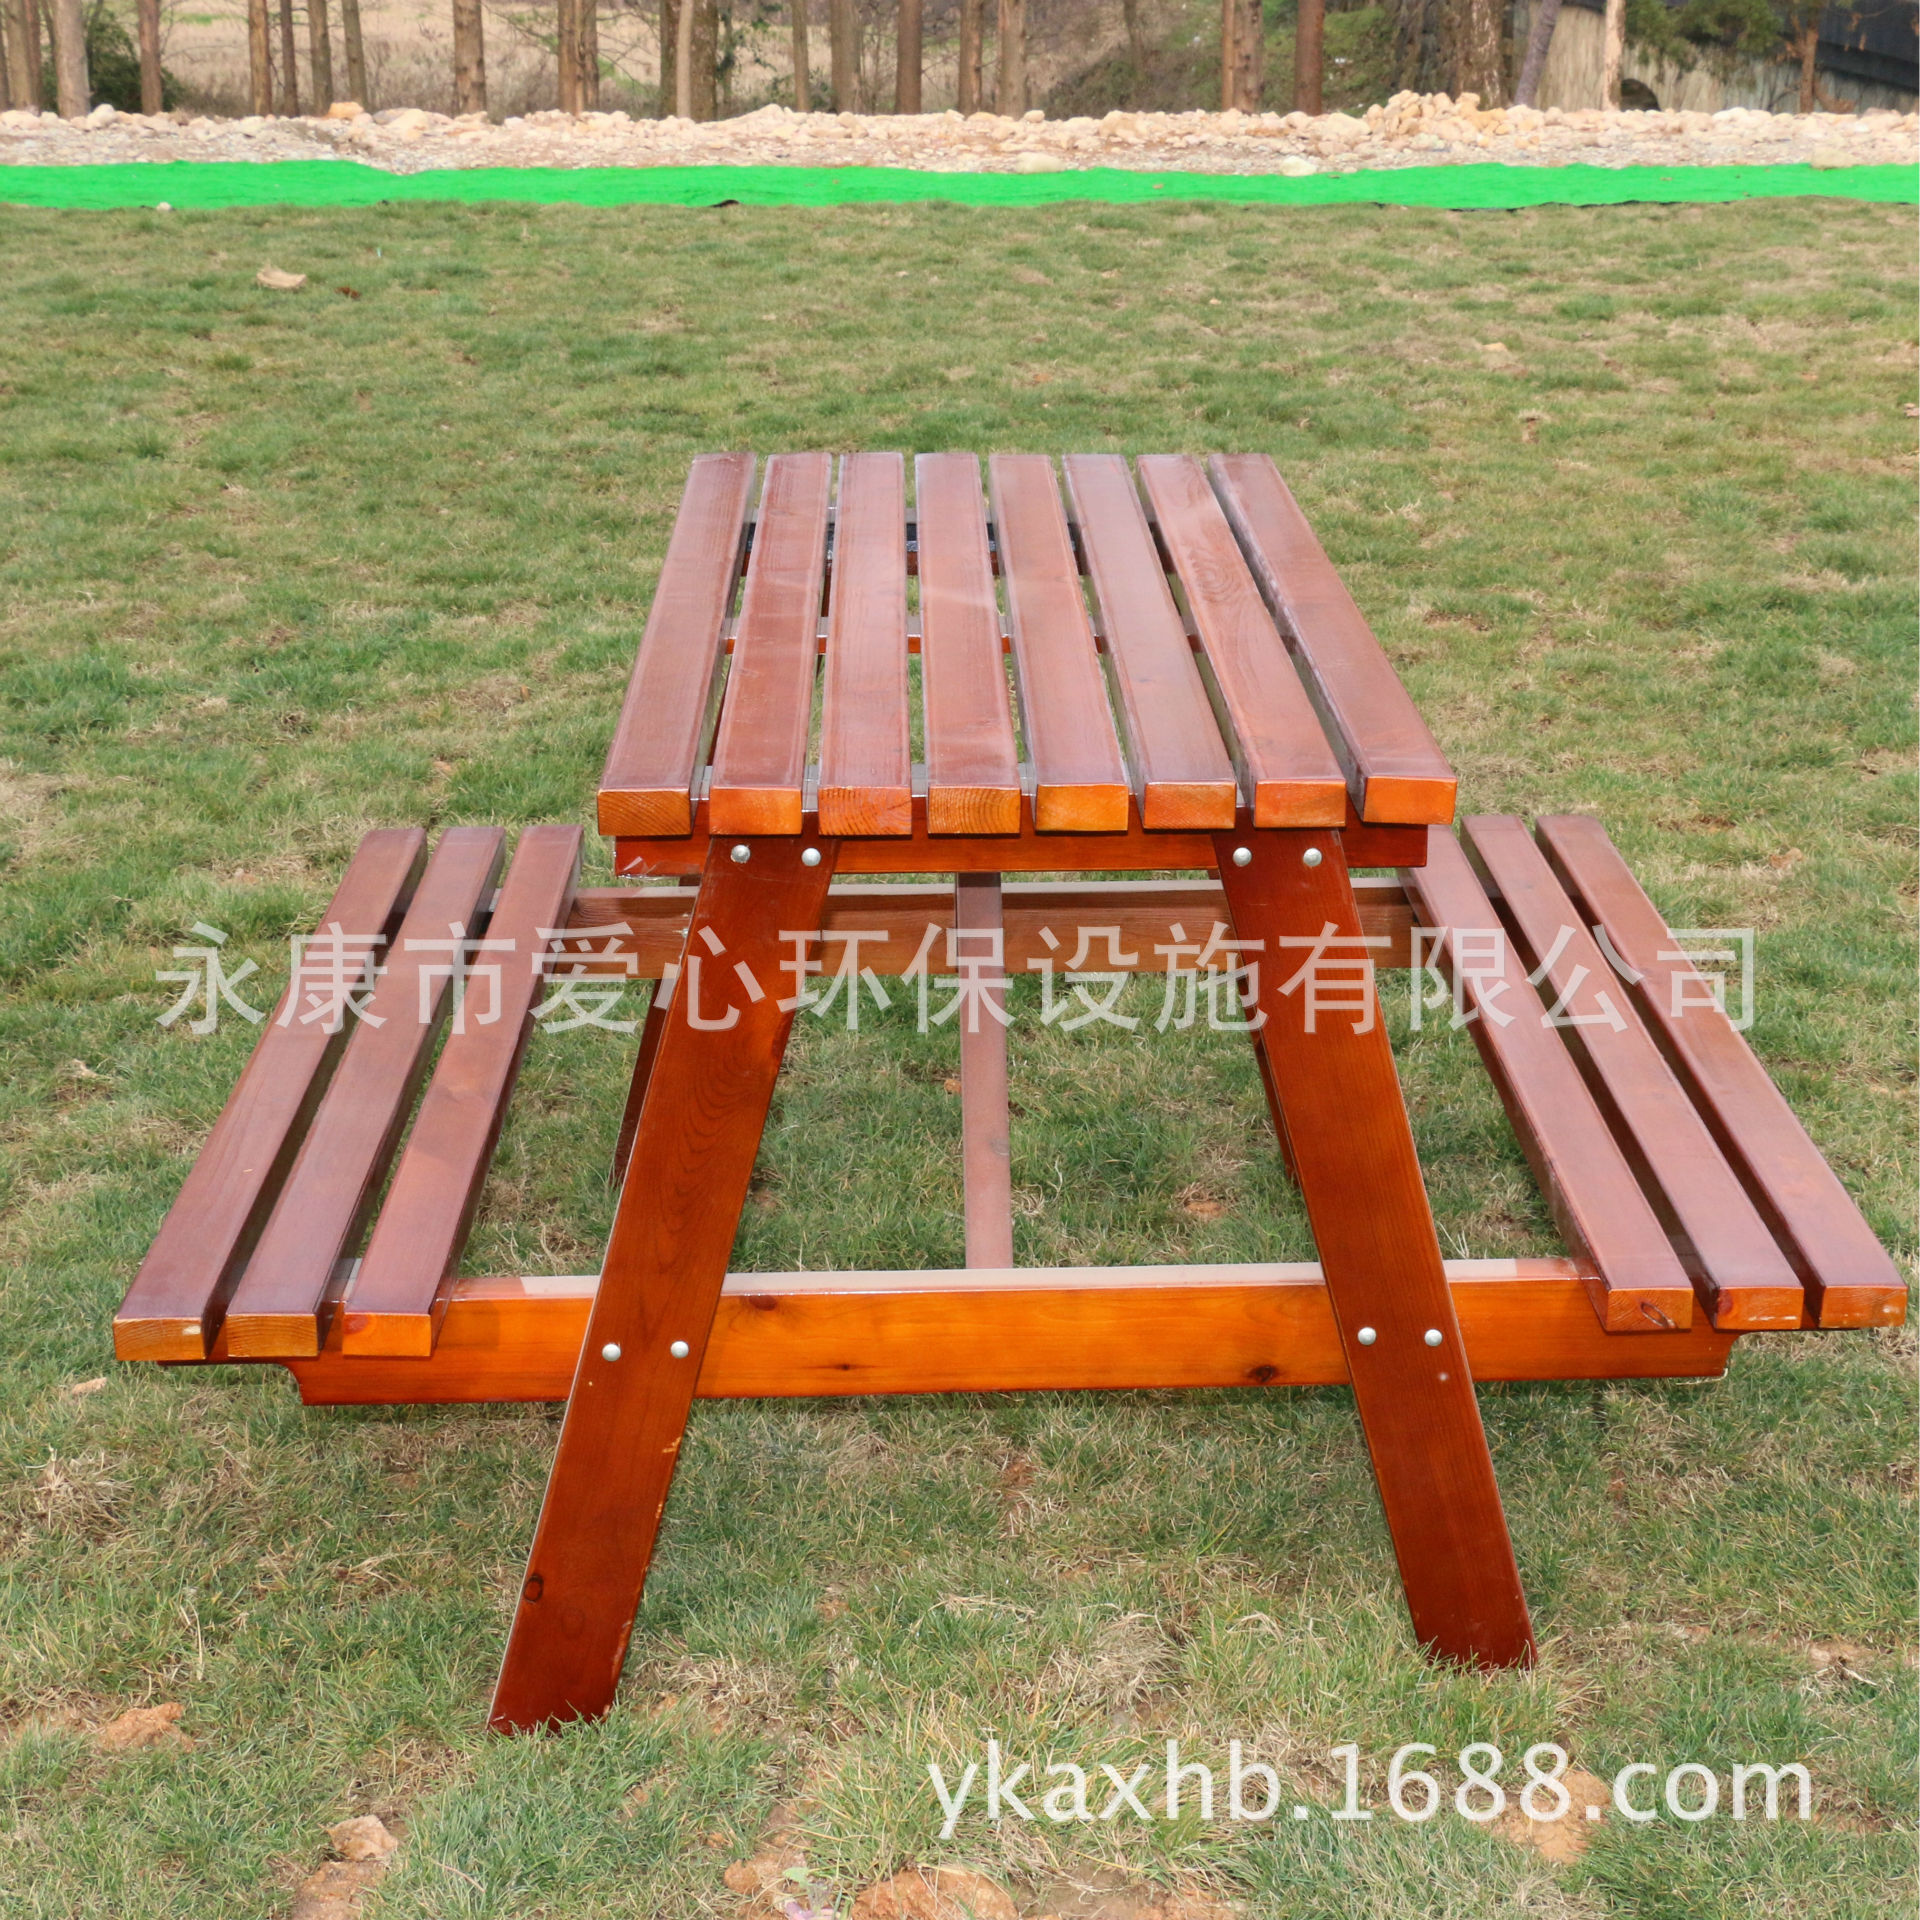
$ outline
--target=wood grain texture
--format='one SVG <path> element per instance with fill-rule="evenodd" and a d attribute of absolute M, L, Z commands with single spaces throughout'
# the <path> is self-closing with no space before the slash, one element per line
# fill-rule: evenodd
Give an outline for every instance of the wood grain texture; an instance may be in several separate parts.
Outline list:
<path fill-rule="evenodd" d="M 1062 467 L 1099 613 L 1104 652 L 1140 818 L 1145 828 L 1202 830 L 1232 827 L 1238 806 L 1235 773 L 1126 463 L 1119 455 L 1066 456 Z"/>
<path fill-rule="evenodd" d="M 609 1185 L 617 1189 L 624 1181 L 652 1070 L 665 1024 L 678 970 L 684 962 L 685 942 L 694 900 L 690 899 L 685 913 L 672 921 L 671 949 L 660 955 L 660 967 L 649 976 L 644 968 L 637 977 L 652 977 L 656 981 L 642 1025 L 634 1066 L 609 1169 Z"/>
<path fill-rule="evenodd" d="M 189 1361 L 204 1358 L 225 1314 L 226 1304 L 284 1182 L 301 1139 L 346 1043 L 346 1029 L 328 1035 L 321 1023 L 281 1022 L 289 1001 L 284 995 L 260 1032 L 253 1054 L 196 1158 L 114 1318 L 114 1351 L 121 1360 Z M 317 928 L 391 938 L 426 862 L 426 835 L 417 829 L 383 829 L 365 835 Z"/>
<path fill-rule="evenodd" d="M 362 1017 L 349 1033 L 343 1057 L 295 1159 L 291 1173 L 228 1306 L 224 1336 L 234 1358 L 316 1354 L 332 1310 L 336 1270 L 364 1227 L 412 1107 L 450 998 L 445 973 L 422 984 L 422 968 L 450 964 L 448 952 L 408 951 L 408 941 L 454 939 L 457 929 L 470 934 L 483 918 L 497 878 L 504 835 L 495 827 L 461 827 L 447 830 L 435 848 Z"/>
<path fill-rule="evenodd" d="M 1343 1345 L 1417 1639 L 1442 1657 L 1489 1667 L 1528 1663 L 1534 1655 L 1532 1632 L 1384 1022 L 1375 1013 L 1319 1011 L 1308 1031 L 1311 984 L 1300 975 L 1312 955 L 1285 940 L 1358 939 L 1358 913 L 1335 833 L 1252 834 L 1252 864 L 1238 868 L 1230 859 L 1236 836 L 1219 835 L 1221 878 L 1238 938 L 1261 941 L 1257 1004 L 1299 1182 Z M 1302 861 L 1309 848 L 1323 856 L 1316 867 Z"/>
<path fill-rule="evenodd" d="M 1471 1014 L 1468 1028 L 1566 1244 L 1590 1277 L 1594 1312 L 1609 1332 L 1657 1333 L 1693 1323 L 1693 1285 L 1568 1051 L 1543 1020 L 1543 1008 L 1466 855 L 1448 828 L 1434 827 L 1427 865 L 1403 876 L 1425 926 L 1449 934 L 1436 956 Z M 1458 934 L 1469 935 L 1468 971 L 1460 981 Z M 1499 968 L 1480 971 L 1497 942 Z M 1493 934 L 1484 954 L 1471 935 Z"/>
<path fill-rule="evenodd" d="M 1136 463 L 1165 547 L 1180 582 L 1199 637 L 1201 669 L 1257 827 L 1339 826 L 1347 814 L 1345 778 L 1201 465 L 1190 456 L 1144 456 Z"/>
<path fill-rule="evenodd" d="M 1749 1330 L 1798 1326 L 1805 1308 L 1805 1291 L 1632 1006 L 1626 992 L 1519 817 L 1479 815 L 1464 822 L 1468 848 L 1499 901 L 1528 971 L 1538 973 L 1557 943 L 1561 948 L 1541 986 L 1549 1012 L 1560 1003 L 1563 1017 L 1583 1022 L 1557 1028 L 1717 1326 Z"/>
<path fill-rule="evenodd" d="M 1127 831 L 1131 814 L 1129 785 L 1051 461 L 1041 455 L 993 455 L 987 464 L 996 538 L 1006 596 L 1023 737 L 1034 771 L 1033 820 L 1040 833 Z"/>
<path fill-rule="evenodd" d="M 930 834 L 1018 834 L 1021 822 L 1022 796 L 1002 633 L 977 458 L 966 453 L 916 456 L 915 487 L 926 764 L 925 814 Z"/>
<path fill-rule="evenodd" d="M 1598 821 L 1584 816 L 1545 816 L 1537 822 L 1538 844 L 1587 924 L 1603 925 L 1617 954 L 1644 977 L 1629 988 L 1637 1010 L 1806 1289 L 1811 1323 L 1824 1328 L 1900 1324 L 1907 1314 L 1907 1289 L 1892 1260 L 1740 1032 L 1720 1008 Z"/>
<path fill-rule="evenodd" d="M 490 991 L 498 992 L 497 1018 L 448 1035 L 342 1309 L 343 1349 L 348 1355 L 423 1355 L 430 1352 L 445 1311 L 455 1265 L 466 1242 L 532 1027 L 534 1003 L 543 983 L 538 968 L 550 934 L 564 926 L 577 880 L 582 834 L 576 826 L 536 825 L 523 829 L 487 929 L 487 938 L 511 943 L 506 949 L 476 956 L 477 965 L 498 967 L 497 989 L 483 979 L 469 987 L 469 1009 L 478 1016 L 496 1010 L 484 1003 Z"/>
<path fill-rule="evenodd" d="M 1005 1009 L 1004 989 L 989 984 L 955 1019 L 959 1028 L 965 1252 L 968 1267 L 1003 1268 L 1013 1264 L 1007 1028 L 988 1008 Z M 983 937 L 999 933 L 1004 954 L 1001 881 L 997 875 L 958 875 L 953 899 L 952 924 L 963 933 L 963 946 L 956 958 L 985 963 L 993 942 Z M 981 979 L 992 980 L 998 967 L 990 963 L 978 968 Z"/>
<path fill-rule="evenodd" d="M 1285 639 L 1364 821 L 1383 823 L 1448 823 L 1454 815 L 1458 781 L 1417 708 L 1268 455 L 1215 455 L 1208 465 L 1212 483 L 1270 614 Z"/>
<path fill-rule="evenodd" d="M 819 832 L 826 834 L 907 836 L 912 830 L 913 799 L 908 696 L 904 463 L 899 453 L 865 453 L 842 457 L 835 523 L 819 763 Z"/>
<path fill-rule="evenodd" d="M 985 872 L 1126 871 L 1161 872 L 1212 868 L 1215 856 L 1213 835 L 1143 829 L 1130 808 L 1124 830 L 1087 835 L 1037 830 L 1029 814 L 1016 835 L 936 836 L 928 831 L 924 798 L 914 798 L 909 836 L 848 841 L 841 850 L 839 871 L 849 875 Z M 692 833 L 685 837 L 615 840 L 614 871 L 623 877 L 687 877 L 703 870 L 708 837 L 705 802 L 698 808 Z M 1401 868 L 1417 865 L 1426 858 L 1427 830 L 1422 827 L 1373 827 L 1349 817 L 1341 835 L 1350 867 Z"/>
<path fill-rule="evenodd" d="M 753 842 L 751 861 L 737 865 L 717 846 L 703 878 L 684 974 L 673 996 L 656 1057 L 490 1718 L 497 1730 L 523 1729 L 605 1711 L 617 1684 L 793 1013 L 781 1010 L 783 929 L 817 929 L 833 864 L 833 841 L 816 869 L 801 865 L 802 840 L 777 836 Z M 736 970 L 743 965 L 761 986 L 755 999 Z M 732 1023 L 696 1030 L 693 1019 L 722 1022 Z"/>
<path fill-rule="evenodd" d="M 694 460 L 663 563 L 635 664 L 602 775 L 598 809 L 600 830 L 607 834 L 684 834 L 690 829 L 696 780 L 702 770 L 724 663 L 722 636 L 736 583 L 755 464 L 751 454 L 704 454 Z"/>
<path fill-rule="evenodd" d="M 1351 1374 L 1317 1265 L 1277 1265 L 728 1275 L 695 1387 L 699 1398 L 902 1393 L 1347 1385 Z M 431 1360 L 346 1360 L 334 1338 L 320 1357 L 287 1362 L 307 1405 L 562 1401 L 575 1374 L 597 1283 L 591 1277 L 462 1279 Z M 1477 1381 L 1719 1377 L 1737 1336 L 1706 1324 L 1649 1340 L 1612 1339 L 1597 1324 L 1576 1262 L 1540 1259 L 1447 1262 L 1446 1274 L 1471 1369 Z"/>
<path fill-rule="evenodd" d="M 816 631 L 823 590 L 832 464 L 826 453 L 774 455 L 767 461 L 712 764 L 709 792 L 712 831 L 728 834 L 800 833 L 817 655 Z"/>

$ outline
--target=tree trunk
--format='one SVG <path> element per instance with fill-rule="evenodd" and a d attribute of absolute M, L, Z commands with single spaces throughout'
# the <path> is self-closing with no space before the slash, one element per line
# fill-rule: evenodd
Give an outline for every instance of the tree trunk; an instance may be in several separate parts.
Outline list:
<path fill-rule="evenodd" d="M 598 52 L 598 0 L 574 0 L 576 19 L 577 90 L 583 112 L 594 112 L 600 109 L 600 72 Z"/>
<path fill-rule="evenodd" d="M 556 38 L 555 51 L 556 96 L 559 110 L 568 113 L 578 113 L 576 89 L 578 67 L 576 51 L 577 27 L 576 0 L 556 0 L 555 15 Z"/>
<path fill-rule="evenodd" d="M 791 0 L 793 89 L 793 104 L 795 112 L 806 113 L 811 110 L 808 36 L 809 32 L 809 17 L 807 0 Z"/>
<path fill-rule="evenodd" d="M 86 53 L 82 0 L 52 0 L 51 23 L 54 43 L 57 111 L 63 119 L 84 118 L 90 109 L 90 84 Z"/>
<path fill-rule="evenodd" d="M 1317 115 L 1323 112 L 1324 44 L 1324 0 L 1299 0 L 1296 30 L 1293 109 L 1307 114 Z"/>
<path fill-rule="evenodd" d="M 271 33 L 268 0 L 248 0 L 247 15 L 250 94 L 250 110 L 254 115 L 265 116 L 273 112 Z"/>
<path fill-rule="evenodd" d="M 983 111 L 983 68 L 985 0 L 961 0 L 960 11 L 956 108 L 963 116 Z"/>
<path fill-rule="evenodd" d="M 454 104 L 456 114 L 486 113 L 487 101 L 483 21 L 481 0 L 452 0 L 452 33 Z"/>
<path fill-rule="evenodd" d="M 1815 112 L 1817 84 L 1818 17 L 1809 6 L 1802 10 L 1802 28 L 1799 39 L 1800 79 L 1797 111 L 1804 116 Z"/>
<path fill-rule="evenodd" d="M 1246 113 L 1258 113 L 1264 77 L 1264 24 L 1262 16 L 1262 0 L 1235 0 L 1237 19 L 1234 35 L 1234 60 L 1231 105 Z"/>
<path fill-rule="evenodd" d="M 291 0 L 279 0 L 279 45 L 280 64 L 278 93 L 280 114 L 284 117 L 296 117 L 299 112 L 298 74 L 292 5 Z"/>
<path fill-rule="evenodd" d="M 922 0 L 899 0 L 898 14 L 895 110 L 897 114 L 918 115 L 922 110 Z"/>
<path fill-rule="evenodd" d="M 1538 106 L 1538 93 L 1563 0 L 1538 0 L 1531 26 L 1527 48 L 1518 84 L 1515 91 L 1515 103 L 1533 108 Z"/>
<path fill-rule="evenodd" d="M 340 0 L 341 21 L 349 98 L 369 111 L 374 109 L 367 74 L 358 0 Z"/>
<path fill-rule="evenodd" d="M 1123 15 L 1127 36 L 1130 62 L 1137 75 L 1144 71 L 1146 58 L 1140 10 L 1140 0 L 1123 0 Z"/>
<path fill-rule="evenodd" d="M 832 108 L 835 113 L 857 112 L 858 70 L 857 28 L 853 0 L 829 0 L 829 10 Z"/>
<path fill-rule="evenodd" d="M 1026 0 L 998 0 L 998 35 L 997 112 L 1004 117 L 1020 118 L 1027 110 L 1026 45 Z"/>
<path fill-rule="evenodd" d="M 1457 100 L 1463 94 L 1475 95 L 1483 109 L 1506 103 L 1506 65 L 1504 49 L 1505 0 L 1451 0 L 1444 33 L 1449 43 L 1450 89 Z M 1610 4 L 1623 5 L 1623 0 L 1610 0 Z"/>
<path fill-rule="evenodd" d="M 4 29 L 5 51 L 5 100 L 8 108 L 17 110 L 38 109 L 40 102 L 40 52 L 37 25 L 29 0 L 5 0 L 0 9 L 0 29 Z"/>
<path fill-rule="evenodd" d="M 1221 92 L 1220 105 L 1223 112 L 1235 106 L 1235 90 L 1237 69 L 1236 48 L 1237 23 L 1240 10 L 1239 0 L 1221 0 Z"/>
<path fill-rule="evenodd" d="M 141 83 L 141 112 L 151 117 L 164 111 L 164 90 L 161 58 L 159 0 L 137 0 L 136 14 Z"/>
<path fill-rule="evenodd" d="M 1620 83 L 1625 24 L 1625 0 L 1606 0 L 1602 76 L 1602 108 L 1616 110 L 1620 107 Z"/>
<path fill-rule="evenodd" d="M 330 27 L 326 0 L 307 0 L 310 74 L 313 113 L 323 115 L 334 99 Z M 157 7 L 158 0 L 149 1 Z"/>
<path fill-rule="evenodd" d="M 1447 0 L 1396 0 L 1395 19 L 1396 85 L 1401 89 L 1427 94 L 1442 90 L 1451 83 L 1451 67 L 1443 58 L 1443 11 Z"/>
<path fill-rule="evenodd" d="M 689 46 L 690 118 L 708 123 L 716 118 L 716 75 L 718 44 L 717 0 L 682 0 L 691 17 Z"/>

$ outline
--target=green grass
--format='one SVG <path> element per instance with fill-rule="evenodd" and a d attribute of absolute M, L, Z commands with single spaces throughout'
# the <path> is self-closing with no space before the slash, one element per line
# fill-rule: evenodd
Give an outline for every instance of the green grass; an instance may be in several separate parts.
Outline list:
<path fill-rule="evenodd" d="M 277 1370 L 130 1371 L 109 1360 L 110 1313 L 247 1053 L 251 1030 L 161 1031 L 155 971 L 197 918 L 272 977 L 368 826 L 590 818 L 590 797 L 688 457 L 712 446 L 1271 449 L 1462 772 L 1464 809 L 1597 809 L 1674 922 L 1760 928 L 1760 1051 L 1887 1241 L 1912 1259 L 1914 290 L 1907 212 L 1790 201 L 1762 206 L 1513 213 L 379 211 L 5 217 L 0 295 L 0 843 L 0 1910 L 34 1918 L 272 1915 L 345 1814 L 376 1811 L 407 1835 L 381 1917 L 744 1914 L 720 1874 L 794 1803 L 815 1878 L 845 1895 L 902 1864 L 968 1860 L 1036 1890 L 1063 1869 L 1208 1885 L 1251 1915 L 1851 1916 L 1911 1911 L 1913 1344 L 1909 1334 L 1747 1341 L 1720 1384 L 1493 1388 L 1482 1401 L 1545 1657 L 1531 1676 L 1462 1677 L 1414 1656 L 1348 1395 L 1329 1391 L 702 1405 L 695 1414 L 620 1703 L 606 1722 L 535 1742 L 478 1731 L 557 1424 L 551 1410 L 304 1412 Z M 1023 1753 L 1094 1761 L 1242 1738 L 1287 1769 L 1289 1797 L 1337 1800 L 1336 1744 L 1360 1743 L 1372 1801 L 1396 1745 L 1561 1740 L 1583 1765 L 1806 1759 L 1821 1815 L 1810 1827 L 1606 1823 L 1581 1861 L 1557 1868 L 1468 1823 L 990 1830 L 971 1816 L 944 1846 L 924 1767 L 974 1757 L 989 1731 Z M 1303 1254 L 1244 1048 L 1219 1037 L 1039 1033 L 1015 1030 L 1017 1232 L 1023 1261 Z M 952 1043 L 893 1018 L 851 1039 L 803 1029 L 736 1256 L 743 1267 L 951 1262 L 961 1250 Z M 535 1042 L 471 1252 L 475 1270 L 578 1271 L 597 1262 L 626 1046 L 581 1034 Z M 1552 1230 L 1465 1038 L 1396 1021 L 1409 1095 L 1449 1252 L 1551 1248 Z M 131 1704 L 178 1699 L 195 1745 L 108 1757 L 85 1730 Z M 267 262 L 312 276 L 298 297 L 253 286 Z"/>

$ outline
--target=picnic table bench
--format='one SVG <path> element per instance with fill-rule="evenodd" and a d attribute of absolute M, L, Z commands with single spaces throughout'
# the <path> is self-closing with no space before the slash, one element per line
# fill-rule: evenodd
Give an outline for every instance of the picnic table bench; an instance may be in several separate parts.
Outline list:
<path fill-rule="evenodd" d="M 1455 837 L 1456 777 L 1269 459 L 994 455 L 930 455 L 893 454 L 706 455 L 693 462 L 597 797 L 621 885 L 580 888 L 578 827 L 527 826 L 507 867 L 497 827 L 369 833 L 315 932 L 348 1003 L 331 1022 L 298 971 L 115 1317 L 123 1360 L 284 1363 L 314 1405 L 564 1398 L 568 1409 L 492 1707 L 493 1725 L 520 1729 L 604 1711 L 615 1692 L 690 1406 L 695 1396 L 1351 1383 L 1419 1643 L 1441 1657 L 1493 1666 L 1530 1660 L 1534 1639 L 1475 1397 L 1475 1380 L 1716 1376 L 1742 1333 L 1898 1323 L 1906 1291 L 1891 1261 L 1597 821 L 1474 816 Z M 1154 951 L 1191 953 L 1229 982 L 1320 1257 L 1316 1264 L 1045 1269 L 1014 1265 L 1004 981 L 1069 961 L 1056 926 L 1108 931 L 1101 968 L 1160 971 Z M 850 937 L 871 978 L 970 976 L 976 1000 L 960 1033 L 966 1268 L 947 1272 L 728 1273 L 729 1257 L 805 972 Z M 612 1169 L 622 1191 L 599 1275 L 462 1277 L 457 1269 L 545 982 L 603 973 L 655 980 Z M 1444 1261 L 1373 984 L 1376 968 L 1413 963 L 1446 979 L 1565 1240 L 1561 1256 Z M 497 1017 L 465 1021 L 462 998 L 489 969 Z"/>

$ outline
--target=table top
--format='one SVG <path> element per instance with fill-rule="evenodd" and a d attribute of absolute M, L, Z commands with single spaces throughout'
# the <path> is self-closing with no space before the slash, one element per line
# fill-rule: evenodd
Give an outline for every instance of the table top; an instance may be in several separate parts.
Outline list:
<path fill-rule="evenodd" d="M 1257 827 L 1419 826 L 1452 820 L 1457 781 L 1412 701 L 1268 456 L 1109 455 L 990 455 L 953 454 L 916 455 L 910 510 L 901 453 L 801 454 L 704 454 L 693 462 L 601 784 L 600 830 L 627 839 L 713 834 L 860 837 L 1213 831 Z"/>

